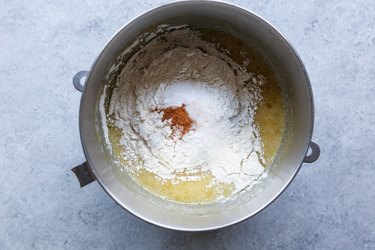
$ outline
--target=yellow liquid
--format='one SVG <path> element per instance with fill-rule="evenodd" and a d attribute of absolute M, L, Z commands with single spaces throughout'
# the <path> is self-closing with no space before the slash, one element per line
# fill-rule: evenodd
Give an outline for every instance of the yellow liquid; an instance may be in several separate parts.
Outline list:
<path fill-rule="evenodd" d="M 262 91 L 263 100 L 258 104 L 258 109 L 255 116 L 255 123 L 257 124 L 261 137 L 263 145 L 264 157 L 267 165 L 271 164 L 278 151 L 282 138 L 284 130 L 285 124 L 285 115 L 284 102 L 282 92 L 280 88 L 276 83 L 272 82 L 268 82 L 262 86 L 263 93 Z"/>
<path fill-rule="evenodd" d="M 202 39 L 212 42 L 221 44 L 222 47 L 229 50 L 231 58 L 239 63 L 243 62 L 246 57 L 250 56 L 252 62 L 246 67 L 248 71 L 263 75 L 266 79 L 266 83 L 262 87 L 262 93 L 263 99 L 258 105 L 255 117 L 255 122 L 259 130 L 263 144 L 264 157 L 266 165 L 271 164 L 276 154 L 282 139 L 285 123 L 285 113 L 283 93 L 271 68 L 264 60 L 257 51 L 243 43 L 241 40 L 228 34 L 211 30 L 199 29 L 202 34 Z M 233 195 L 234 186 L 226 184 L 218 183 L 212 186 L 213 177 L 209 172 L 201 173 L 199 180 L 189 181 L 179 181 L 176 183 L 169 180 L 162 180 L 154 174 L 143 169 L 131 175 L 138 184 L 147 190 L 161 197 L 177 202 L 198 204 L 213 202 L 221 198 L 227 198 Z M 121 151 L 123 150 L 119 144 L 121 133 L 116 127 L 109 127 L 109 138 L 112 145 L 112 150 L 123 165 L 131 167 L 135 163 L 124 161 L 121 157 Z M 240 53 L 241 51 L 246 51 L 248 54 Z"/>
<path fill-rule="evenodd" d="M 172 180 L 162 180 L 154 174 L 144 169 L 142 169 L 135 173 L 129 173 L 138 184 L 147 190 L 157 195 L 177 202 L 188 203 L 207 203 L 215 201 L 220 197 L 230 197 L 233 193 L 233 185 L 222 184 L 211 185 L 214 177 L 208 172 L 200 174 L 199 180 L 189 181 L 174 180 L 172 185 Z M 111 126 L 108 128 L 109 139 L 112 145 L 112 149 L 113 153 L 122 165 L 131 167 L 135 162 L 131 163 L 124 160 L 121 156 L 123 149 L 119 144 L 121 133 L 118 128 Z"/>

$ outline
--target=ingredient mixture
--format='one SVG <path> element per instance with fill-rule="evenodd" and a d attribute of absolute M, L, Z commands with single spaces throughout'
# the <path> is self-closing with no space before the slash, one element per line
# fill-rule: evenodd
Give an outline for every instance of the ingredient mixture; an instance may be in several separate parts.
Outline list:
<path fill-rule="evenodd" d="M 250 186 L 265 174 L 266 163 L 260 132 L 255 122 L 255 115 L 258 105 L 262 99 L 262 85 L 267 84 L 264 76 L 248 72 L 245 68 L 234 61 L 224 52 L 217 49 L 214 44 L 201 39 L 200 32 L 189 29 L 181 29 L 156 37 L 134 55 L 125 65 L 112 92 L 109 104 L 108 121 L 109 130 L 119 135 L 115 143 L 119 150 L 122 166 L 141 183 L 146 183 L 155 190 L 160 188 L 193 189 L 198 199 L 185 199 L 177 196 L 169 197 L 178 201 L 187 202 L 191 201 L 206 202 L 228 197 Z"/>

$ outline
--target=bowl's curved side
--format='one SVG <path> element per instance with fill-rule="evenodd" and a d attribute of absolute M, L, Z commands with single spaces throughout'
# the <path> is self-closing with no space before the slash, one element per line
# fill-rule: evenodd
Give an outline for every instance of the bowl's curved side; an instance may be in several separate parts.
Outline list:
<path fill-rule="evenodd" d="M 121 206 L 138 217 L 153 224 L 167 228 L 186 231 L 199 231 L 217 229 L 237 223 L 254 215 L 266 207 L 281 194 L 297 174 L 308 148 L 312 136 L 314 112 L 312 91 L 307 73 L 301 60 L 297 53 L 287 40 L 273 27 L 263 19 L 252 12 L 231 4 L 211 1 L 182 1 L 165 4 L 141 15 L 120 29 L 117 33 L 107 44 L 93 64 L 86 81 L 86 86 L 82 95 L 80 107 L 80 130 L 82 146 L 88 162 L 103 189 Z M 293 103 L 295 116 L 293 120 L 293 129 L 290 133 L 290 140 L 288 148 L 279 163 L 278 167 L 271 171 L 272 181 L 265 187 L 262 194 L 244 202 L 241 206 L 225 209 L 225 205 L 218 205 L 215 213 L 205 213 L 203 208 L 201 214 L 189 214 L 178 208 L 166 209 L 166 207 L 155 205 L 156 197 L 137 194 L 131 186 L 124 185 L 117 179 L 110 166 L 96 134 L 96 116 L 98 101 L 98 95 L 102 90 L 108 70 L 113 62 L 124 49 L 125 45 L 129 44 L 143 31 L 153 25 L 169 21 L 173 24 L 198 24 L 210 20 L 211 25 L 239 34 L 243 37 L 250 36 L 263 46 L 274 58 L 285 76 L 285 81 Z"/>

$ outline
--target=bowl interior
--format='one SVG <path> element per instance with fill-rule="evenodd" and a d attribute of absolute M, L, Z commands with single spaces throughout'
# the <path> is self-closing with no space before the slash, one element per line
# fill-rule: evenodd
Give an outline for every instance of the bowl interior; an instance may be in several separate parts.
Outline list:
<path fill-rule="evenodd" d="M 285 39 L 271 26 L 259 17 L 245 10 L 229 4 L 207 1 L 187 1 L 168 4 L 145 13 L 121 29 L 110 41 L 101 53 L 92 67 L 86 82 L 86 87 L 81 100 L 80 121 L 80 128 L 83 146 L 87 158 L 99 182 L 112 198 L 116 200 L 120 205 L 139 217 L 154 224 L 173 229 L 194 231 L 201 230 L 215 229 L 235 223 L 254 215 L 271 202 L 286 188 L 297 172 L 305 155 L 311 138 L 313 118 L 313 108 L 311 91 L 309 81 L 304 68 L 297 54 Z M 105 152 L 100 135 L 100 117 L 98 113 L 98 100 L 103 91 L 104 84 L 113 84 L 125 61 L 137 50 L 137 46 L 131 46 L 136 38 L 154 31 L 162 24 L 167 24 L 171 26 L 182 25 L 187 25 L 195 27 L 203 27 L 228 32 L 240 38 L 245 42 L 257 48 L 277 73 L 280 84 L 286 93 L 287 121 L 284 140 L 275 160 L 269 168 L 267 179 L 248 191 L 242 193 L 232 200 L 203 205 L 189 205 L 170 202 L 153 195 L 137 185 L 128 175 L 122 175 L 120 179 L 111 166 L 111 160 Z"/>

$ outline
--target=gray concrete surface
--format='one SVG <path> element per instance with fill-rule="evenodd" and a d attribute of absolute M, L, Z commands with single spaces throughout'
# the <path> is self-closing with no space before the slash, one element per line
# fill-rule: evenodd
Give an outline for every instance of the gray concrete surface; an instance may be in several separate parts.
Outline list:
<path fill-rule="evenodd" d="M 275 25 L 294 45 L 305 63 L 311 78 L 316 104 L 316 119 L 314 140 L 320 144 L 322 151 L 320 159 L 313 164 L 305 164 L 295 180 L 283 195 L 267 209 L 250 220 L 226 229 L 203 233 L 182 233 L 163 229 L 147 224 L 124 211 L 110 199 L 96 182 L 81 190 L 69 169 L 85 160 L 79 140 L 78 113 L 80 94 L 72 86 L 71 79 L 76 70 L 88 68 L 112 34 L 131 18 L 164 1 L 125 1 L 121 0 L 103 1 L 33 1 L 1 0 L 0 5 L 0 244 L 0 249 L 375 249 L 375 192 L 374 188 L 375 106 L 375 2 L 371 0 L 357 1 L 262 1 L 233 1 L 258 13 Z"/>

